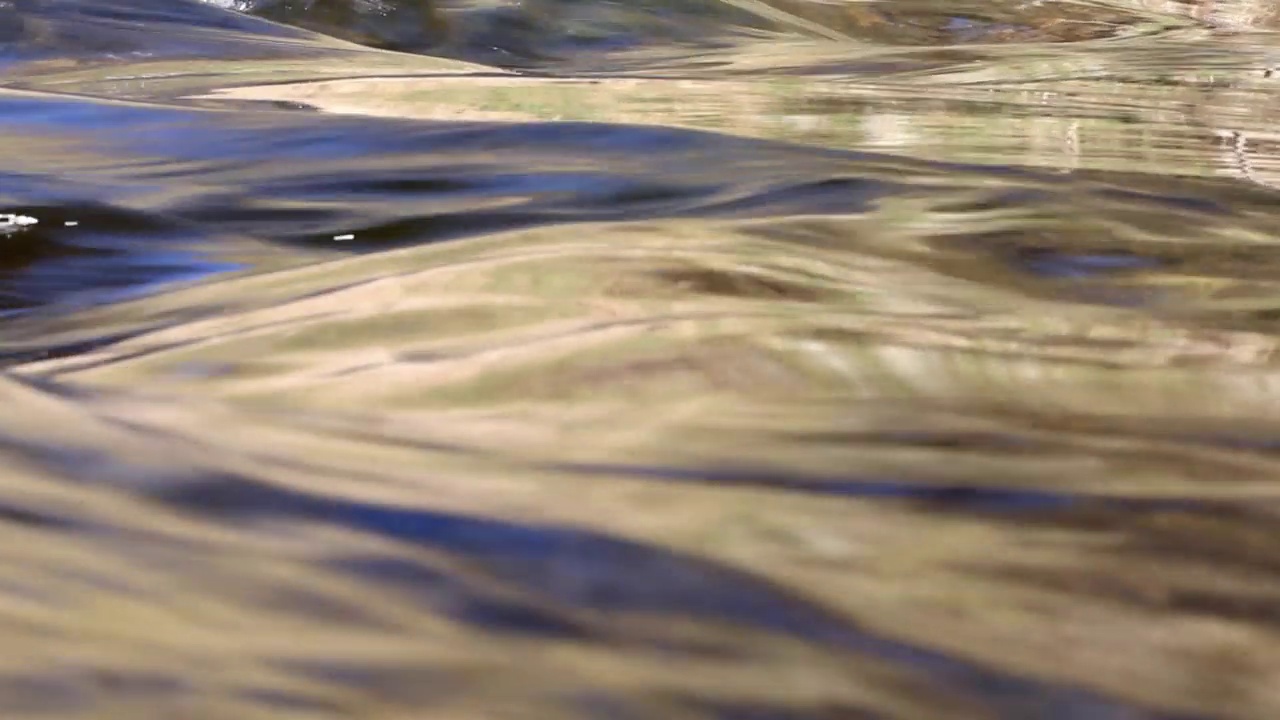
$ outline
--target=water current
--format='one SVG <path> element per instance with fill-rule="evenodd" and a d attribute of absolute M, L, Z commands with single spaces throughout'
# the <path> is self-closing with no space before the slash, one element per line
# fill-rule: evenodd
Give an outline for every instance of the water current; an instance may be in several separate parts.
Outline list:
<path fill-rule="evenodd" d="M 1107 720 L 1280 717 L 1280 41 L 1280 5 L 1266 0 L 523 0 L 0 0 L 0 714 L 2 718 L 174 720 L 509 718 L 724 720 L 996 719 Z"/>

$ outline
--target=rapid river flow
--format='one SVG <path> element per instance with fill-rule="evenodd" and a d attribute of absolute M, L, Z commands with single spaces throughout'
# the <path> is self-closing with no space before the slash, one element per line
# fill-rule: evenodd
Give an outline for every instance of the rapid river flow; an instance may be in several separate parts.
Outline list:
<path fill-rule="evenodd" d="M 1280 3 L 1257 0 L 523 0 L 0 0 L 0 716 L 6 720 L 561 720 L 1274 720 L 1280 713 L 1280 37 Z"/>

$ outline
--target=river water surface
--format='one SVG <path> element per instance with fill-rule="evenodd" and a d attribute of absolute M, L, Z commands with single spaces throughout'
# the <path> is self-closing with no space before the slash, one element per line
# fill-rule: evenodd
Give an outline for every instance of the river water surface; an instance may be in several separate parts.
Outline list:
<path fill-rule="evenodd" d="M 452 1 L 0 0 L 0 717 L 19 719 L 657 718 L 730 720 L 1280 718 L 1280 34 L 1280 6 L 1263 0 L 885 0 Z"/>

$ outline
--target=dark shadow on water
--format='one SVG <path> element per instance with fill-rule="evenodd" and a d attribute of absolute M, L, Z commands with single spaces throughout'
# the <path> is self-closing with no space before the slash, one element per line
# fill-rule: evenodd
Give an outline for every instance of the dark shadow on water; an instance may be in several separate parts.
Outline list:
<path fill-rule="evenodd" d="M 43 307 L 92 290 L 90 302 L 113 302 L 178 281 L 206 278 L 238 267 L 211 259 L 228 236 L 308 246 L 338 253 L 358 253 L 547 225 L 677 218 L 759 218 L 792 214 L 864 213 L 905 187 L 890 179 L 896 160 L 687 130 L 600 123 L 455 123 L 340 117 L 281 111 L 209 111 L 97 102 L 79 97 L 0 96 L 0 142 L 32 147 L 0 188 L 0 212 L 34 217 L 39 223 L 0 235 L 0 311 Z M 868 162 L 864 172 L 850 174 L 850 160 Z M 916 163 L 915 171 L 939 171 L 929 163 Z"/>
<path fill-rule="evenodd" d="M 374 556 L 351 556 L 327 563 L 328 567 L 380 587 L 392 587 L 413 597 L 417 597 L 436 611 L 447 615 L 456 621 L 476 626 L 490 632 L 570 639 L 584 642 L 592 640 L 593 630 L 567 613 L 549 606 L 540 606 L 516 595 L 505 597 L 469 582 L 457 575 L 404 559 Z"/>
<path fill-rule="evenodd" d="M 999 718 L 1064 717 L 1188 718 L 1193 717 L 1149 712 L 1079 690 L 1052 685 L 989 668 L 918 646 L 902 643 L 860 630 L 855 623 L 751 574 L 680 553 L 575 528 L 515 523 L 421 509 L 384 506 L 306 494 L 235 476 L 218 476 L 170 485 L 152 493 L 157 502 L 189 514 L 227 522 L 321 522 L 387 538 L 458 557 L 482 574 L 561 607 L 603 613 L 637 613 L 694 618 L 786 635 L 843 651 L 868 654 L 916 667 L 941 682 L 982 699 Z M 507 606 L 493 619 L 509 628 L 514 621 Z M 544 623 L 547 619 L 516 615 L 515 626 Z M 473 618 L 498 609 L 491 606 L 470 609 Z"/>
<path fill-rule="evenodd" d="M 149 216 L 97 205 L 81 204 L 57 206 L 8 205 L 3 211 L 34 223 L 0 231 L 0 311 L 24 310 L 72 300 L 79 306 L 122 300 L 143 295 L 175 282 L 195 280 L 238 269 L 240 265 L 212 260 L 201 245 L 203 230 Z"/>
<path fill-rule="evenodd" d="M 1189 498 L 1164 497 L 1158 498 L 1088 495 L 1070 491 L 1039 487 L 1013 488 L 972 484 L 948 484 L 904 479 L 807 476 L 793 472 L 731 467 L 697 468 L 663 467 L 597 463 L 584 464 L 556 464 L 550 468 L 558 471 L 593 475 L 598 474 L 627 476 L 666 482 L 755 487 L 833 496 L 877 500 L 901 500 L 941 510 L 953 509 L 1018 515 L 1025 512 L 1064 511 L 1095 507 L 1104 507 L 1127 511 L 1174 510 L 1202 507 L 1206 501 Z"/>

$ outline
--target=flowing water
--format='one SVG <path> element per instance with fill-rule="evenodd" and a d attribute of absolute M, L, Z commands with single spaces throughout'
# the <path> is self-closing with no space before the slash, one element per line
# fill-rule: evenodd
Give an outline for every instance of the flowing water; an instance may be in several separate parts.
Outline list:
<path fill-rule="evenodd" d="M 0 0 L 0 689 L 4 719 L 638 718 L 734 720 L 1280 718 L 1280 34 L 1280 5 L 1266 0 L 628 0 L 420 0 Z"/>

